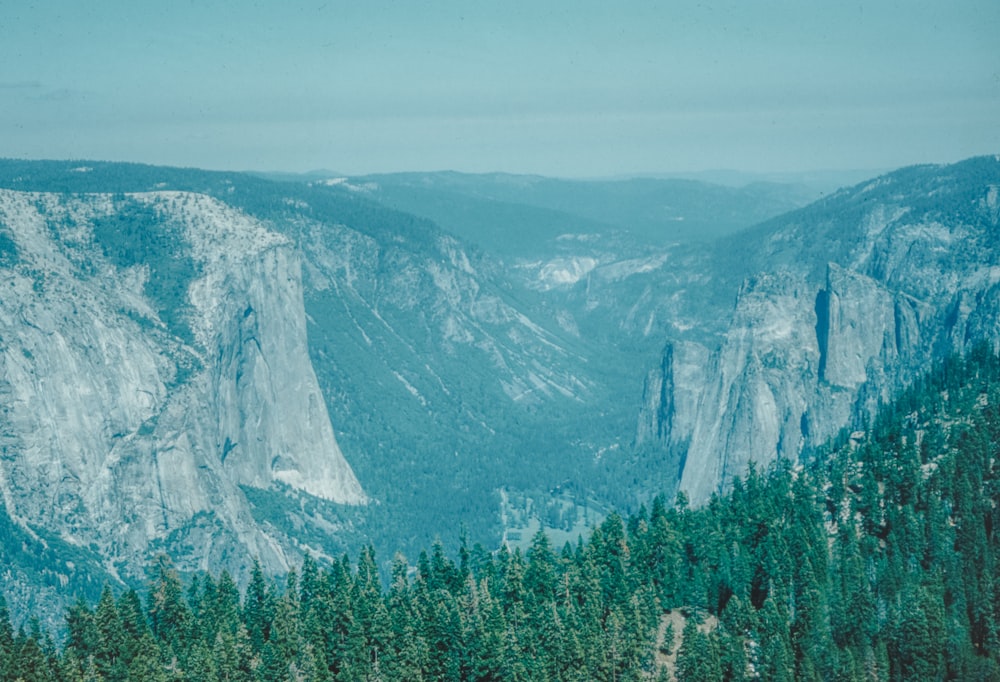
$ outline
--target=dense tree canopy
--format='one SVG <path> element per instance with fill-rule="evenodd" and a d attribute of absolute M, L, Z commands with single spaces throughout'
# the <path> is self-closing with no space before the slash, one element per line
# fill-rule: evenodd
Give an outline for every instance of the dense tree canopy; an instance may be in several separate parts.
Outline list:
<path fill-rule="evenodd" d="M 863 680 L 1000 679 L 1000 537 L 1000 360 L 982 349 L 948 362 L 890 404 L 864 433 L 845 434 L 802 466 L 782 462 L 767 471 L 752 470 L 727 494 L 698 509 L 658 498 L 627 520 L 613 513 L 586 540 L 557 550 L 540 531 L 526 553 L 461 546 L 455 560 L 438 543 L 418 557 L 415 569 L 397 555 L 388 587 L 382 585 L 374 551 L 366 548 L 353 565 L 347 557 L 324 565 L 310 558 L 279 587 L 254 568 L 251 583 L 242 596 L 229 574 L 197 576 L 186 585 L 164 556 L 143 599 L 134 590 L 116 596 L 106 589 L 95 607 L 80 599 L 68 610 L 61 644 L 35 626 L 15 632 L 0 601 L 0 681 L 180 680 L 222 682 L 262 680 L 712 680 Z M 683 634 L 675 648 L 671 621 L 679 615 Z"/>

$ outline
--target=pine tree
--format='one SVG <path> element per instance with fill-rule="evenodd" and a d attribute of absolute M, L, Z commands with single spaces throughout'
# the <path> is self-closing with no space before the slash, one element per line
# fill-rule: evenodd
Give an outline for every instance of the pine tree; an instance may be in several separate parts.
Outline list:
<path fill-rule="evenodd" d="M 661 496 L 657 496 L 652 503 L 646 540 L 643 548 L 637 550 L 637 563 L 654 586 L 656 595 L 662 605 L 666 607 L 680 606 L 678 591 L 682 575 L 682 547 L 678 533 L 670 521 L 670 515 Z"/>
<path fill-rule="evenodd" d="M 478 679 L 502 679 L 501 673 L 512 664 L 508 659 L 510 653 L 507 648 L 507 639 L 509 629 L 500 605 L 490 594 L 488 586 L 484 582 L 480 587 L 481 601 L 478 609 L 483 615 L 481 644 L 475 663 L 475 673 Z"/>
<path fill-rule="evenodd" d="M 358 621 L 354 603 L 354 580 L 351 574 L 351 565 L 346 553 L 339 562 L 334 562 L 327 574 L 327 588 L 330 598 L 330 619 L 327 625 L 327 645 L 326 660 L 332 664 L 336 680 L 359 680 L 363 678 L 369 666 L 369 654 L 367 650 L 365 634 Z"/>
<path fill-rule="evenodd" d="M 289 663 L 279 649 L 270 641 L 265 641 L 260 656 L 260 662 L 254 673 L 255 682 L 289 682 Z M 346 678 L 350 679 L 361 679 L 359 678 Z"/>
<path fill-rule="evenodd" d="M 194 643 L 192 650 L 188 653 L 185 679 L 190 682 L 220 682 L 216 672 L 216 663 L 212 655 L 212 650 L 206 645 L 204 641 L 198 641 Z"/>
<path fill-rule="evenodd" d="M 100 674 L 106 682 L 123 682 L 127 679 L 126 636 L 118 612 L 117 606 L 109 587 L 105 584 L 95 613 L 94 620 L 98 637 L 94 652 L 94 660 Z"/>
<path fill-rule="evenodd" d="M 461 666 L 462 628 L 458 608 L 450 592 L 445 589 L 439 589 L 433 595 L 434 599 L 425 612 L 424 635 L 428 645 L 429 657 L 427 667 L 428 676 L 432 679 L 447 680 L 458 679 Z"/>
<path fill-rule="evenodd" d="M 274 596 L 265 579 L 259 561 L 255 558 L 251 570 L 251 579 L 244 599 L 242 619 L 250 638 L 252 648 L 255 653 L 262 654 L 266 643 L 270 640 L 270 631 L 275 613 Z"/>
<path fill-rule="evenodd" d="M 83 597 L 79 595 L 77 599 L 67 611 L 66 619 L 67 627 L 66 648 L 71 654 L 71 662 L 78 666 L 70 672 L 81 679 L 88 665 L 93 665 L 93 657 L 96 651 L 99 635 L 94 620 L 93 613 Z"/>
<path fill-rule="evenodd" d="M 548 535 L 540 528 L 533 537 L 527 555 L 527 565 L 524 576 L 524 586 L 527 598 L 540 607 L 544 606 L 554 601 L 555 597 L 554 591 L 556 583 L 556 576 L 558 571 L 557 560 L 552 550 Z"/>
<path fill-rule="evenodd" d="M 15 638 L 13 646 L 14 650 L 10 667 L 11 679 L 26 682 L 56 682 L 55 673 L 50 667 L 49 662 L 34 636 L 27 635 L 22 632 Z"/>
<path fill-rule="evenodd" d="M 11 669 L 14 650 L 14 634 L 6 599 L 0 593 L 0 671 L 5 671 Z M 6 681 L 4 677 L 0 676 L 0 680 Z"/>
<path fill-rule="evenodd" d="M 720 616 L 720 628 L 719 641 L 720 661 L 725 679 L 734 682 L 739 682 L 749 679 L 748 658 L 745 644 L 757 628 L 756 613 L 738 596 L 734 595 L 729 601 L 725 609 Z"/>
<path fill-rule="evenodd" d="M 243 625 L 239 623 L 235 633 L 224 627 L 219 629 L 212 646 L 211 656 L 215 669 L 215 673 L 219 682 L 250 682 L 253 677 L 252 663 L 253 657 L 248 633 Z"/>
<path fill-rule="evenodd" d="M 407 577 L 408 567 L 406 559 L 398 553 L 393 559 L 391 572 L 392 576 L 387 602 L 390 619 L 390 651 L 380 659 L 380 666 L 386 679 L 406 680 L 410 681 L 421 680 L 426 666 L 428 654 L 426 644 L 420 634 L 422 630 L 419 612 Z"/>
<path fill-rule="evenodd" d="M 210 622 L 209 631 L 213 633 L 213 642 L 215 633 L 226 631 L 234 636 L 239 629 L 241 624 L 241 609 L 239 589 L 229 572 L 224 569 L 216 582 L 213 598 L 207 606 L 206 614 Z"/>
<path fill-rule="evenodd" d="M 137 654 L 142 638 L 148 631 L 148 626 L 139 596 L 135 590 L 130 589 L 123 593 L 119 598 L 116 604 L 124 640 L 122 657 L 127 667 Z"/>
<path fill-rule="evenodd" d="M 702 633 L 698 626 L 697 618 L 693 615 L 687 619 L 683 632 L 682 641 L 676 660 L 676 677 L 679 682 L 710 682 L 722 679 L 722 671 L 718 651 L 714 641 L 709 635 Z"/>
<path fill-rule="evenodd" d="M 933 590 L 926 587 L 919 587 L 904 596 L 900 601 L 895 618 L 890 651 L 890 664 L 894 679 L 907 680 L 922 680 L 943 679 L 945 674 L 943 651 L 945 639 L 943 629 L 943 610 Z"/>
<path fill-rule="evenodd" d="M 778 605 L 778 600 L 772 596 L 766 600 L 758 621 L 758 630 L 756 634 L 756 642 L 759 649 L 759 659 L 755 667 L 762 678 L 776 682 L 793 682 L 795 659 L 788 631 L 789 617 Z"/>
<path fill-rule="evenodd" d="M 297 661 L 299 655 L 303 650 L 304 641 L 300 633 L 300 613 L 297 575 L 293 569 L 286 577 L 286 587 L 283 594 L 274 600 L 274 615 L 270 630 L 270 641 L 274 646 L 277 653 L 289 664 L 298 663 L 301 668 L 303 661 Z"/>
<path fill-rule="evenodd" d="M 352 599 L 359 629 L 364 635 L 364 649 L 369 668 L 373 667 L 380 657 L 384 658 L 390 647 L 391 624 L 385 602 L 383 598 L 374 549 L 370 545 L 362 550 L 358 560 Z"/>
<path fill-rule="evenodd" d="M 156 577 L 150 589 L 148 612 L 153 634 L 161 643 L 173 649 L 174 653 L 186 651 L 189 643 L 188 636 L 192 616 L 184 598 L 179 575 L 167 557 L 161 555 L 157 560 Z"/>

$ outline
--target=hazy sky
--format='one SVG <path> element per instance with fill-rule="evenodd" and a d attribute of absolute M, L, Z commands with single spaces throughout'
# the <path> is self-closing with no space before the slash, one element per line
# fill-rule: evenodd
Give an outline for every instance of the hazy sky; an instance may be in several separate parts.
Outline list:
<path fill-rule="evenodd" d="M 494 170 L 575 176 L 729 168 L 753 171 L 885 168 L 920 162 L 948 162 L 976 154 L 1000 153 L 1000 1 L 984 0 L 850 2 L 819 0 L 704 2 L 603 0 L 325 1 L 309 2 L 93 0 L 0 0 L 0 156 L 34 158 L 94 158 L 225 169 L 304 170 L 324 167 L 350 173 L 419 169 Z"/>

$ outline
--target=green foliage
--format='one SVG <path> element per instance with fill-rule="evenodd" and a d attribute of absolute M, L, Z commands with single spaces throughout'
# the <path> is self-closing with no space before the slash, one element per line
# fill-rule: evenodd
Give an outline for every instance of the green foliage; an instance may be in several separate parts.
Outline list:
<path fill-rule="evenodd" d="M 682 495 L 672 508 L 659 498 L 626 520 L 612 512 L 588 540 L 555 552 L 545 534 L 536 534 L 526 554 L 468 548 L 464 538 L 454 562 L 440 541 L 419 556 L 415 572 L 397 555 L 388 589 L 382 589 L 374 549 L 366 547 L 353 565 L 346 556 L 323 567 L 310 557 L 278 587 L 256 565 L 243 599 L 229 575 L 195 577 L 186 587 L 165 557 L 156 567 L 145 606 L 133 591 L 116 598 L 106 587 L 94 609 L 82 597 L 66 613 L 66 638 L 60 650 L 38 628 L 15 634 L 0 600 L 0 680 L 416 680 L 623 680 L 670 679 L 662 659 L 673 647 L 656 643 L 669 609 L 688 614 L 674 669 L 677 680 L 911 680 L 1000 678 L 1000 604 L 996 579 L 1000 548 L 1000 360 L 983 348 L 950 361 L 885 408 L 863 439 L 840 439 L 807 466 L 777 465 L 765 472 L 753 470 L 727 496 L 691 510 Z"/>
<path fill-rule="evenodd" d="M 682 644 L 678 653 L 676 667 L 676 677 L 680 682 L 697 681 L 713 682 L 722 679 L 722 670 L 718 650 L 712 638 L 699 629 L 697 619 L 692 617 L 688 619 L 683 632 Z"/>
<path fill-rule="evenodd" d="M 103 582 L 116 580 L 99 561 L 94 552 L 67 542 L 60 537 L 41 528 L 23 526 L 9 517 L 5 508 L 0 505 L 0 594 L 4 593 L 3 584 L 14 576 L 19 581 L 36 587 L 30 594 L 17 594 L 17 601 L 10 604 L 21 613 L 36 613 L 40 618 L 46 615 L 40 606 L 46 602 L 45 597 L 54 594 L 62 594 L 74 595 L 93 601 L 99 597 Z M 59 624 L 56 620 L 45 623 L 51 627 Z"/>
<path fill-rule="evenodd" d="M 148 266 L 148 277 L 144 290 L 157 311 L 160 318 L 173 333 L 189 343 L 193 343 L 193 334 L 186 318 L 191 307 L 187 299 L 188 286 L 198 275 L 198 268 L 189 254 L 177 248 L 179 237 L 176 227 L 165 221 L 155 208 L 135 199 L 120 197 L 110 215 L 97 217 L 91 221 L 94 240 L 106 258 L 118 267 L 125 268 L 136 265 Z"/>

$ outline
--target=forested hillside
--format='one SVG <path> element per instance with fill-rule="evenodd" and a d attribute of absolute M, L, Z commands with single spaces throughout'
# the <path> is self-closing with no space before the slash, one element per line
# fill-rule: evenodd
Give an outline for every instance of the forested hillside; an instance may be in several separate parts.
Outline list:
<path fill-rule="evenodd" d="M 526 554 L 461 545 L 454 559 L 439 542 L 418 557 L 415 569 L 397 555 L 386 590 L 373 551 L 322 566 L 310 558 L 280 586 L 269 583 L 257 566 L 244 596 L 229 575 L 200 575 L 185 586 L 164 556 L 146 594 L 105 592 L 95 607 L 81 599 L 67 612 L 65 633 L 46 633 L 32 625 L 15 632 L 0 612 L 0 680 L 414 680 L 418 679 L 593 680 L 663 679 L 992 680 L 1000 678 L 1000 592 L 996 583 L 1000 524 L 1000 359 L 982 347 L 965 358 L 949 360 L 886 408 L 865 432 L 846 433 L 802 467 L 782 464 L 736 482 L 731 493 L 692 510 L 682 497 L 670 506 L 660 497 L 628 520 L 612 513 L 586 542 L 557 549 L 539 532 Z"/>

